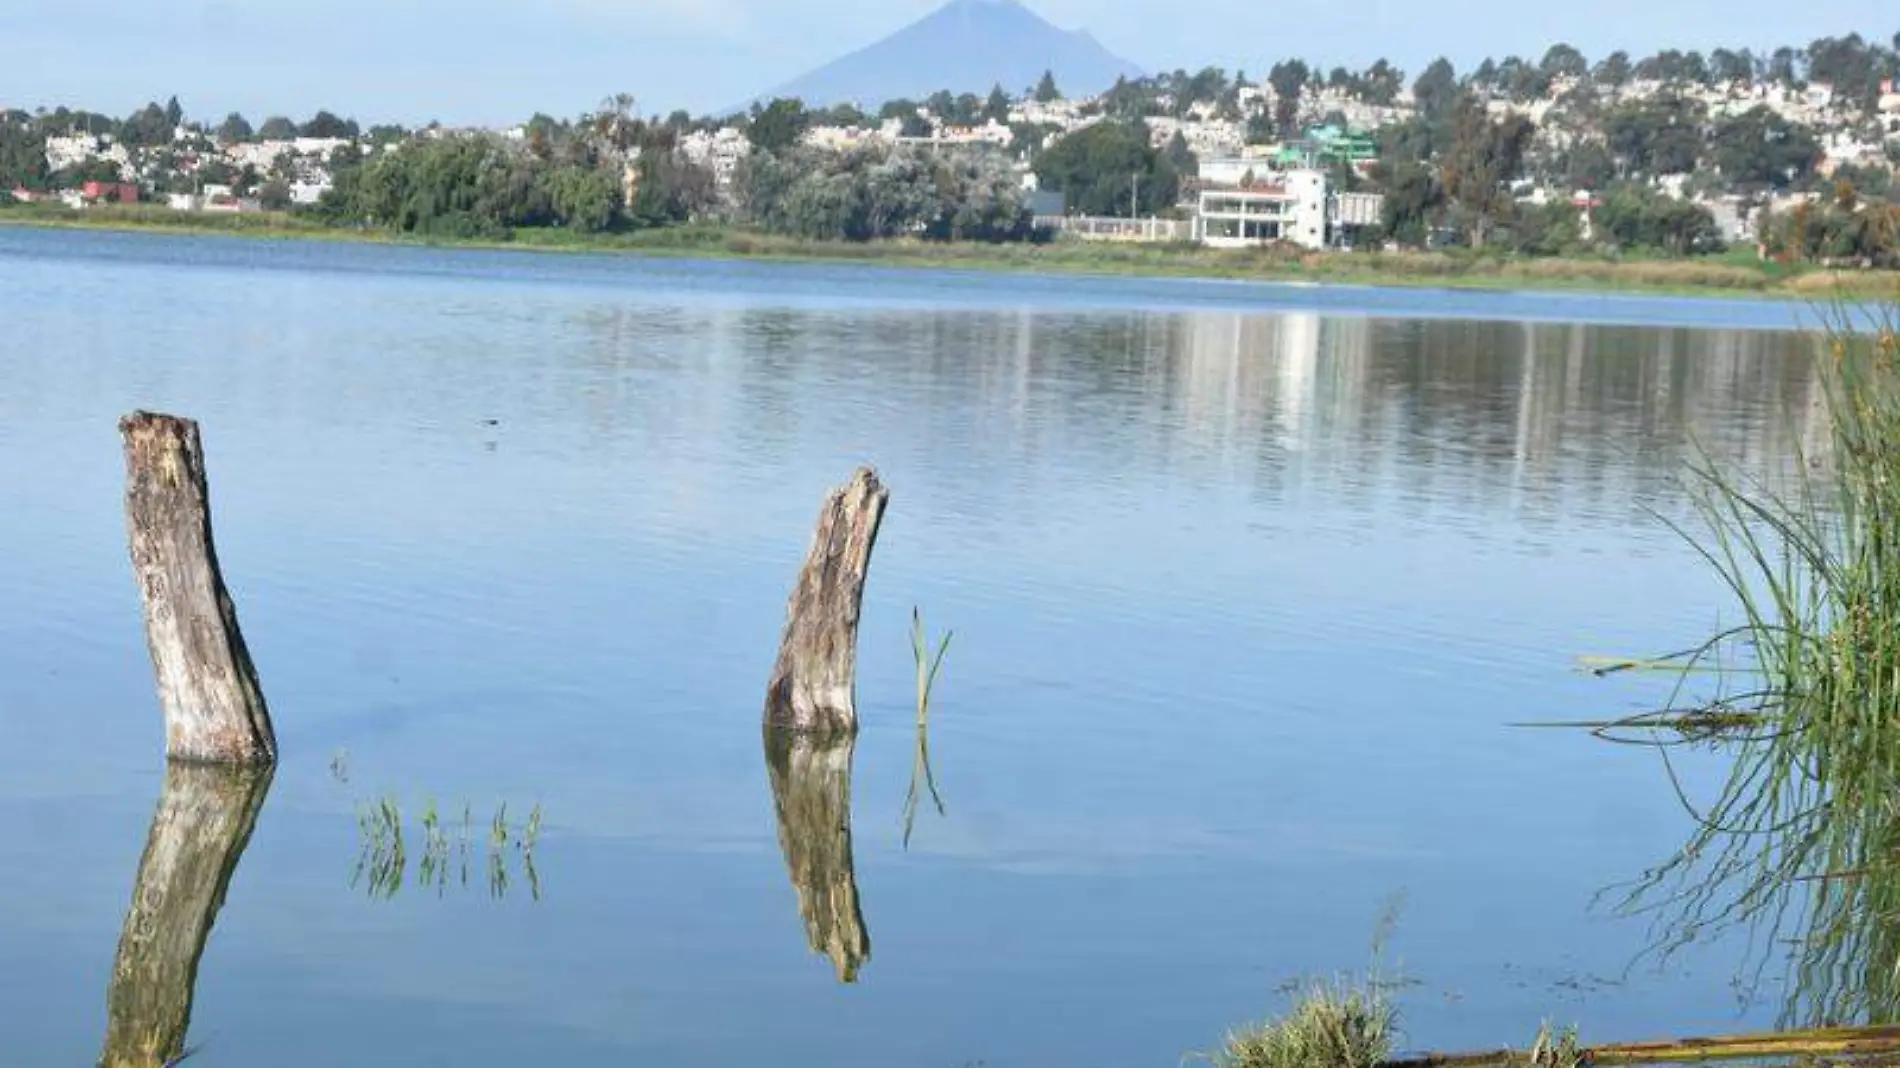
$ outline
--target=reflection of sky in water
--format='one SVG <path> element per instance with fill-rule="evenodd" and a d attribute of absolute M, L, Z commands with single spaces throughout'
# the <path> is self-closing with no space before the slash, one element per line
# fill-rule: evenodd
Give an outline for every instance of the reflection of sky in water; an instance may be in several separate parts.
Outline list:
<path fill-rule="evenodd" d="M 178 409 L 203 419 L 221 550 L 287 755 L 201 971 L 194 1036 L 212 1036 L 204 1064 L 411 1064 L 418 1049 L 471 1066 L 653 1053 L 689 1063 L 1153 1064 L 1214 1043 L 1226 1025 L 1272 1010 L 1287 976 L 1360 966 L 1381 904 L 1407 892 L 1394 950 L 1421 981 L 1404 1006 L 1413 1040 L 1438 1047 L 1521 1040 L 1547 1015 L 1621 1038 L 1734 1025 L 1722 953 L 1613 986 L 1644 932 L 1586 910 L 1592 892 L 1661 858 L 1687 831 L 1652 759 L 1508 722 L 1599 717 L 1656 699 L 1639 685 L 1579 679 L 1572 656 L 1671 649 L 1713 622 L 1717 591 L 1646 508 L 1681 514 L 1672 485 L 1691 438 L 1754 467 L 1782 462 L 1815 431 L 1804 343 L 1785 334 L 1609 322 L 1786 324 L 1787 309 L 1743 303 L 1335 291 L 0 233 L 0 476 L 10 516 L 0 529 L 0 937 L 1 1036 L 30 1064 L 96 1055 L 106 977 L 159 780 L 159 728 L 124 554 L 115 417 L 134 406 Z M 822 491 L 868 458 L 894 489 L 865 605 L 853 829 L 872 958 L 848 990 L 808 951 L 777 843 L 755 724 L 786 594 Z M 445 802 L 545 801 L 544 904 L 454 894 L 371 905 L 346 885 L 357 848 L 353 801 L 387 790 Z M 909 610 L 958 633 L 938 693 L 931 748 L 949 815 L 922 814 L 907 853 L 898 819 L 911 765 Z M 349 787 L 326 771 L 337 749 L 351 752 Z"/>

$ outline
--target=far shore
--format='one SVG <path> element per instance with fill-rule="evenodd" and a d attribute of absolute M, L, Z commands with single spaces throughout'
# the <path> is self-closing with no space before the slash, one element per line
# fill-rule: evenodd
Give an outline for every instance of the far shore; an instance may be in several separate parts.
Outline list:
<path fill-rule="evenodd" d="M 1900 295 L 1900 271 L 1842 270 L 1763 263 L 1746 254 L 1688 259 L 1540 258 L 1465 252 L 1367 252 L 1293 253 L 1280 249 L 1215 250 L 1194 246 L 1060 240 L 1049 244 L 939 243 L 907 240 L 858 243 L 796 239 L 721 225 L 697 225 L 594 234 L 526 228 L 501 237 L 465 238 L 428 237 L 385 230 L 333 228 L 281 212 L 238 215 L 183 214 L 160 208 L 96 208 L 84 211 L 0 208 L 0 224 L 49 228 L 353 242 L 420 246 L 863 264 L 1016 272 L 1511 290 L 1583 291 L 1810 300 L 1829 297 L 1866 298 Z"/>

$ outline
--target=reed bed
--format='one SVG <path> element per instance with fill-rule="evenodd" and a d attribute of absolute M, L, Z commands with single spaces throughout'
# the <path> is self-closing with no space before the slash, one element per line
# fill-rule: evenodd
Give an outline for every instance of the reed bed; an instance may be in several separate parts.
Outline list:
<path fill-rule="evenodd" d="M 372 899 L 390 900 L 404 888 L 412 868 L 410 846 L 413 841 L 421 848 L 413 864 L 416 886 L 444 895 L 451 885 L 469 886 L 475 868 L 478 837 L 472 804 L 463 804 L 459 820 L 444 817 L 433 799 L 426 801 L 416 825 L 419 836 L 410 833 L 399 801 L 391 795 L 358 805 L 359 855 L 351 880 L 352 886 L 362 885 Z M 518 861 L 533 898 L 538 901 L 542 890 L 534 856 L 543 827 L 543 807 L 535 805 L 526 820 L 518 825 L 510 821 L 506 802 L 499 806 L 487 825 L 484 871 L 490 895 L 499 898 L 508 892 L 513 861 Z"/>
<path fill-rule="evenodd" d="M 1676 775 L 1667 747 L 1660 750 L 1696 827 L 1681 852 L 1627 890 L 1623 905 L 1658 917 L 1658 951 L 1666 954 L 1715 928 L 1741 924 L 1751 930 L 1761 969 L 1785 953 L 1793 988 L 1783 1024 L 1885 1023 L 1900 1015 L 1900 775 L 1900 339 L 1900 304 L 1875 310 L 1835 303 L 1818 338 L 1829 435 L 1824 456 L 1808 457 L 1781 481 L 1737 476 L 1705 458 L 1689 478 L 1698 522 L 1678 528 L 1726 585 L 1737 620 L 1676 661 L 1685 672 L 1666 716 L 1725 718 L 1740 728 L 1712 733 L 1732 759 L 1726 779 L 1708 802 L 1693 800 Z M 1714 697 L 1686 701 L 1690 672 L 1716 665 Z"/>

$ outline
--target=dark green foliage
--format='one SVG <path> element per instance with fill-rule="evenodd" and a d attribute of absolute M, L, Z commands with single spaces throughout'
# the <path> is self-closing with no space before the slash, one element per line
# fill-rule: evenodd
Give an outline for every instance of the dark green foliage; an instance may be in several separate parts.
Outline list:
<path fill-rule="evenodd" d="M 771 153 L 784 152 L 797 145 L 809 126 L 809 117 L 801 101 L 794 99 L 776 99 L 764 106 L 755 105 L 746 128 L 747 138 L 754 149 Z"/>
<path fill-rule="evenodd" d="M 993 87 L 983 108 L 983 119 L 1000 124 L 1008 124 L 1012 101 L 999 84 Z"/>
<path fill-rule="evenodd" d="M 291 140 L 298 136 L 297 127 L 289 118 L 282 116 L 274 116 L 266 119 L 257 132 L 258 139 L 267 141 Z"/>
<path fill-rule="evenodd" d="M 717 199 L 711 172 L 687 162 L 675 152 L 649 149 L 642 153 L 638 165 L 638 187 L 627 214 L 636 226 L 648 227 L 684 223 L 708 210 Z"/>
<path fill-rule="evenodd" d="M 1539 65 L 1541 72 L 1548 77 L 1565 77 L 1580 78 L 1589 74 L 1589 64 L 1581 52 L 1569 44 L 1559 43 L 1548 49 Z"/>
<path fill-rule="evenodd" d="M 446 136 L 414 142 L 396 150 L 380 153 L 367 163 L 338 171 L 334 188 L 326 194 L 313 214 L 335 223 L 377 226 L 408 232 L 449 237 L 505 237 L 512 229 L 526 227 L 562 227 L 588 233 L 614 228 L 622 219 L 622 193 L 617 170 L 541 160 L 530 153 L 513 150 L 495 138 L 479 136 Z"/>
<path fill-rule="evenodd" d="M 902 147 L 867 146 L 842 153 L 796 151 L 780 155 L 756 152 L 745 161 L 735 180 L 747 219 L 764 230 L 811 239 L 861 241 L 905 237 L 945 240 L 1007 241 L 1028 238 L 1030 219 L 1020 188 L 1006 162 L 987 153 L 967 152 L 944 155 Z"/>
<path fill-rule="evenodd" d="M 45 134 L 30 124 L 10 121 L 0 124 L 0 198 L 11 200 L 7 193 L 16 187 L 41 192 L 48 188 L 49 174 L 45 157 Z"/>
<path fill-rule="evenodd" d="M 121 140 L 129 147 L 152 147 L 167 144 L 172 140 L 175 124 L 168 118 L 166 110 L 155 102 L 150 103 L 127 119 L 121 126 L 119 134 Z"/>
<path fill-rule="evenodd" d="M 119 164 L 107 159 L 91 159 L 81 163 L 60 169 L 49 177 L 49 184 L 52 188 L 61 189 L 75 188 L 92 181 L 119 183 L 123 177 Z"/>
<path fill-rule="evenodd" d="M 1178 175 L 1198 174 L 1198 159 L 1188 144 L 1182 132 L 1177 130 L 1170 140 L 1166 152 L 1166 158 Z"/>
<path fill-rule="evenodd" d="M 286 211 L 292 206 L 292 197 L 288 184 L 281 179 L 273 179 L 264 184 L 258 191 L 259 206 L 268 211 Z"/>
<path fill-rule="evenodd" d="M 1046 69 L 1034 92 L 1034 97 L 1038 102 L 1047 104 L 1062 99 L 1062 95 L 1055 81 L 1052 71 Z"/>
<path fill-rule="evenodd" d="M 184 114 L 182 106 L 178 98 L 174 95 L 169 100 L 166 106 L 165 111 L 167 122 L 174 128 L 184 123 Z"/>
<path fill-rule="evenodd" d="M 1510 247 L 1520 254 L 1546 256 L 1566 255 L 1577 252 L 1582 244 L 1581 214 L 1577 207 L 1567 202 L 1553 202 L 1542 205 L 1517 206 L 1508 223 Z"/>
<path fill-rule="evenodd" d="M 1627 174 L 1653 176 L 1694 172 L 1703 147 L 1706 110 L 1700 103 L 1679 95 L 1667 94 L 1650 100 L 1620 105 L 1605 115 L 1604 128 L 1609 150 Z"/>
<path fill-rule="evenodd" d="M 1419 117 L 1428 122 L 1435 122 L 1449 117 L 1455 109 L 1460 92 L 1455 69 L 1448 59 L 1441 57 L 1430 64 L 1414 83 L 1413 89 Z"/>
<path fill-rule="evenodd" d="M 360 129 L 355 121 L 341 118 L 326 110 L 321 110 L 301 127 L 299 131 L 302 137 L 331 139 L 354 138 L 359 135 Z"/>
<path fill-rule="evenodd" d="M 225 118 L 216 131 L 218 141 L 224 144 L 232 144 L 250 141 L 256 134 L 252 126 L 240 113 L 232 112 Z"/>
<path fill-rule="evenodd" d="M 1734 187 L 1745 192 L 1758 192 L 1769 189 L 1785 189 L 1807 177 L 1821 157 L 1821 147 L 1810 130 L 1789 122 L 1765 107 L 1758 106 L 1743 114 L 1724 121 L 1716 127 L 1712 140 L 1713 163 Z"/>
<path fill-rule="evenodd" d="M 1642 249 L 1678 255 L 1720 252 L 1725 246 L 1709 212 L 1700 206 L 1655 192 L 1641 186 L 1627 185 L 1614 189 L 1605 197 L 1593 217 L 1599 239 L 1623 249 Z"/>
<path fill-rule="evenodd" d="M 1304 61 L 1295 59 L 1275 64 L 1270 71 L 1268 81 L 1275 94 L 1273 113 L 1274 124 L 1281 137 L 1291 137 L 1297 133 L 1299 104 L 1303 88 L 1312 75 Z"/>
<path fill-rule="evenodd" d="M 1137 214 L 1154 214 L 1173 208 L 1178 194 L 1179 175 L 1163 154 L 1152 148 L 1145 124 L 1103 120 L 1063 137 L 1036 161 L 1035 170 L 1042 188 L 1063 192 L 1069 209 L 1087 215 L 1128 215 L 1133 195 Z"/>
<path fill-rule="evenodd" d="M 1385 194 L 1382 224 L 1388 236 L 1404 245 L 1416 247 L 1425 244 L 1434 221 L 1442 210 L 1445 200 L 1444 191 L 1434 171 L 1421 163 L 1407 161 L 1387 171 L 1382 165 L 1376 173 Z"/>
<path fill-rule="evenodd" d="M 1454 126 L 1454 140 L 1444 159 L 1442 181 L 1448 198 L 1458 205 L 1464 215 L 1472 246 L 1482 248 L 1491 222 L 1507 210 L 1511 200 L 1506 184 L 1522 174 L 1525 151 L 1536 130 L 1529 120 L 1516 114 L 1493 121 L 1476 99 L 1467 97 L 1459 108 Z"/>

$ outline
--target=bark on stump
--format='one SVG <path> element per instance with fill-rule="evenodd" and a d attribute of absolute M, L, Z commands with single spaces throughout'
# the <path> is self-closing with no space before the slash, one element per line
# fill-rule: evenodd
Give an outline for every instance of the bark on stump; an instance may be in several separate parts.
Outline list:
<path fill-rule="evenodd" d="M 238 861 L 250 839 L 272 778 L 272 769 L 223 767 L 171 762 L 137 874 L 131 905 L 126 917 L 107 997 L 108 1028 L 101 1068 L 157 1068 L 174 1063 L 184 1054 L 200 960 Z"/>
<path fill-rule="evenodd" d="M 808 555 L 791 596 L 778 657 L 769 682 L 764 720 L 767 726 L 804 731 L 853 732 L 857 726 L 854 689 L 857 634 L 864 583 L 888 494 L 871 468 L 861 467 L 850 482 L 833 490 L 825 501 Z"/>
<path fill-rule="evenodd" d="M 853 983 L 871 951 L 855 879 L 850 819 L 850 785 L 855 739 L 849 735 L 821 735 L 766 727 L 765 750 L 781 848 L 796 892 L 810 948 L 831 958 L 839 982 Z"/>
<path fill-rule="evenodd" d="M 147 639 L 166 725 L 168 757 L 181 760 L 252 764 L 273 762 L 277 747 L 266 704 L 218 564 L 212 532 L 206 476 L 198 426 L 193 420 L 137 411 L 120 420 L 127 472 L 126 505 L 131 558 L 142 597 Z"/>

